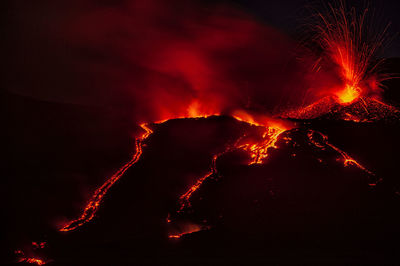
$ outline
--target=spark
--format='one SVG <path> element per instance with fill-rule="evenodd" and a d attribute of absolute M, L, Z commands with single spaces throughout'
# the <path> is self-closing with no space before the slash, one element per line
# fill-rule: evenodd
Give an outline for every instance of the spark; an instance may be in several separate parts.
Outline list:
<path fill-rule="evenodd" d="M 345 1 L 340 1 L 338 6 L 328 5 L 328 9 L 326 13 L 317 12 L 315 27 L 313 28 L 315 35 L 314 39 L 324 52 L 325 56 L 338 66 L 340 76 L 344 86 L 339 88 L 332 88 L 339 103 L 346 105 L 351 103 L 370 90 L 379 90 L 381 86 L 381 81 L 389 77 L 383 74 L 379 74 L 377 69 L 380 65 L 382 60 L 375 60 L 379 51 L 384 41 L 388 26 L 378 33 L 373 32 L 372 28 L 374 21 L 369 20 L 368 8 L 364 8 L 363 12 L 359 12 L 354 8 L 348 9 L 345 4 Z M 321 62 L 320 58 L 317 62 Z"/>

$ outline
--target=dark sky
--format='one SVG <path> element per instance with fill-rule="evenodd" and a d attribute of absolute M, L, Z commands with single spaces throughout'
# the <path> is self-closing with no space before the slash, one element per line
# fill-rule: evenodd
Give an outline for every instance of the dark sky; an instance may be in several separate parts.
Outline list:
<path fill-rule="evenodd" d="M 340 2 L 338 1 L 286 0 L 274 1 L 252 0 L 233 0 L 239 5 L 246 9 L 249 13 L 253 14 L 269 24 L 282 29 L 290 34 L 295 35 L 299 34 L 298 30 L 301 23 L 310 13 L 309 10 L 310 7 L 314 8 L 319 6 L 321 2 L 328 3 Z M 369 1 L 349 0 L 347 2 L 349 6 L 354 6 L 358 8 L 369 6 L 371 11 L 375 14 L 378 23 L 383 24 L 381 25 L 390 23 L 389 34 L 389 39 L 392 39 L 385 50 L 385 56 L 392 57 L 396 57 L 400 56 L 400 42 L 399 37 L 390 37 L 400 32 L 400 19 L 399 15 L 400 7 L 400 2 L 395 0 L 373 0 Z"/>
<path fill-rule="evenodd" d="M 123 96 L 118 99 L 118 104 L 127 97 L 123 95 L 128 88 L 123 88 L 126 84 L 138 84 L 141 74 L 139 69 L 134 69 L 137 65 L 137 59 L 123 54 L 120 46 L 130 46 L 133 53 L 142 53 L 134 47 L 142 36 L 147 37 L 148 29 L 144 27 L 139 34 L 135 29 L 140 27 L 130 24 L 139 16 L 143 16 L 137 20 L 144 21 L 160 17 L 163 19 L 156 28 L 167 28 L 165 35 L 174 35 L 176 39 L 185 38 L 190 31 L 184 32 L 182 25 L 186 26 L 184 21 L 191 17 L 191 13 L 196 14 L 192 21 L 204 21 L 203 14 L 222 4 L 249 15 L 254 22 L 280 32 L 284 36 L 295 39 L 304 38 L 302 28 L 304 19 L 310 14 L 309 7 L 318 8 L 320 2 L 307 0 L 292 1 L 288 0 L 270 1 L 257 0 L 179 1 L 144 1 L 143 3 L 152 3 L 154 11 L 151 18 L 146 18 L 146 14 L 133 14 L 127 19 L 130 14 L 126 11 L 121 12 L 130 1 L 87 0 L 83 1 L 46 1 L 34 2 L 25 0 L 3 1 L 5 26 L 3 58 L 6 69 L 3 87 L 14 92 L 46 100 L 88 104 L 87 98 L 94 99 L 94 102 L 108 101 L 117 94 L 116 87 L 123 89 L 117 91 Z M 394 1 L 370 1 L 371 11 L 376 13 L 377 24 L 391 23 L 388 36 L 391 41 L 384 53 L 387 58 L 400 56 L 400 38 L 393 38 L 400 29 L 400 19 L 398 15 L 400 4 Z M 363 6 L 362 1 L 350 0 L 350 5 Z M 262 42 L 268 43 L 270 41 L 259 35 Z M 152 29 L 154 23 L 143 22 Z M 252 68 L 257 68 L 257 64 L 249 61 Z M 159 46 L 163 46 L 162 42 L 154 40 Z M 264 65 L 259 65 L 258 69 L 266 69 Z M 238 84 L 242 89 L 247 84 Z M 120 41 L 114 35 L 125 39 Z M 192 11 L 202 9 L 202 12 Z M 161 50 L 157 47 L 152 50 Z M 112 86 L 115 90 L 109 90 Z M 243 29 L 238 31 L 244 33 Z"/>

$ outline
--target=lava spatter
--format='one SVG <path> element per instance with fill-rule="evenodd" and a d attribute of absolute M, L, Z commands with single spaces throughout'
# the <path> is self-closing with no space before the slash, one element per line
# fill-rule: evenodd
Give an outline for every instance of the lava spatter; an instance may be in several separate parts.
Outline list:
<path fill-rule="evenodd" d="M 347 8 L 345 1 L 340 1 L 337 6 L 328 5 L 327 12 L 317 12 L 315 16 L 314 26 L 312 29 L 314 34 L 313 41 L 322 49 L 322 57 L 337 66 L 342 85 L 334 88 L 330 89 L 332 93 L 340 104 L 345 105 L 350 104 L 362 97 L 370 93 L 375 94 L 381 91 L 381 82 L 390 77 L 379 72 L 377 70 L 382 60 L 378 60 L 377 56 L 385 39 L 387 27 L 383 29 L 375 28 L 372 21 L 373 17 L 368 8 L 359 11 L 354 8 Z"/>

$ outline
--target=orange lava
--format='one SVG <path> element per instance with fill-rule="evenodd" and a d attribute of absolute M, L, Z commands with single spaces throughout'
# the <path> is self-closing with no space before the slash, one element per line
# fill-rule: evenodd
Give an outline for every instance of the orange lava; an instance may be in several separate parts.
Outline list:
<path fill-rule="evenodd" d="M 264 131 L 260 141 L 255 142 L 251 141 L 244 143 L 239 143 L 240 138 L 235 144 L 227 146 L 225 150 L 213 156 L 212 160 L 211 169 L 206 174 L 201 177 L 184 193 L 179 198 L 179 208 L 178 212 L 182 212 L 187 208 L 191 206 L 190 201 L 192 196 L 201 186 L 203 182 L 217 173 L 216 163 L 219 157 L 228 152 L 234 150 L 242 150 L 248 153 L 251 159 L 248 165 L 261 164 L 267 157 L 271 148 L 277 148 L 276 144 L 281 134 L 293 128 L 293 126 L 283 125 L 282 122 L 264 118 L 255 118 L 245 113 L 241 113 L 234 116 L 235 119 L 253 126 L 261 127 Z M 139 160 L 142 154 L 142 149 L 143 141 L 147 139 L 153 132 L 148 126 L 148 124 L 142 124 L 141 126 L 146 132 L 136 140 L 136 151 L 131 160 L 122 167 L 113 175 L 100 187 L 95 191 L 91 199 L 84 209 L 82 215 L 77 219 L 71 221 L 66 225 L 59 230 L 61 231 L 70 231 L 74 230 L 93 219 L 104 197 L 113 184 L 118 181 L 125 172 Z M 314 139 L 315 132 L 311 131 L 309 135 L 309 139 L 311 143 L 320 148 L 327 146 L 333 149 L 341 155 L 343 159 L 344 166 L 353 165 L 357 167 L 371 175 L 375 175 L 347 154 L 328 142 L 326 136 L 319 133 L 324 142 L 320 143 Z M 191 114 L 195 117 L 184 117 L 179 119 L 205 118 L 212 115 L 199 114 L 192 110 Z M 170 238 L 178 238 L 188 232 L 169 235 Z M 155 124 L 162 124 L 170 119 L 157 122 Z M 168 217 L 168 222 L 172 221 Z M 198 231 L 203 229 L 195 229 Z"/>
<path fill-rule="evenodd" d="M 375 176 L 375 174 L 369 170 L 345 152 L 340 149 L 332 144 L 328 142 L 328 137 L 322 133 L 311 130 L 308 133 L 308 137 L 311 143 L 315 146 L 321 149 L 323 149 L 327 146 L 334 150 L 340 154 L 342 158 L 341 159 L 345 167 L 350 165 L 355 166 L 368 174 L 372 176 Z M 315 139 L 315 135 L 321 136 L 322 142 L 320 142 Z"/>
<path fill-rule="evenodd" d="M 238 147 L 248 152 L 249 152 L 250 155 L 252 159 L 249 165 L 256 164 L 261 164 L 263 161 L 268 155 L 268 150 L 271 148 L 277 148 L 276 143 L 278 139 L 278 138 L 282 133 L 286 131 L 286 129 L 278 127 L 266 127 L 263 136 L 263 140 L 260 142 L 253 144 L 244 144 Z"/>
<path fill-rule="evenodd" d="M 90 200 L 84 209 L 80 217 L 76 219 L 69 222 L 60 229 L 58 230 L 65 232 L 74 230 L 78 228 L 93 219 L 104 197 L 110 188 L 122 177 L 125 172 L 139 160 L 142 154 L 142 147 L 143 141 L 147 139 L 153 132 L 148 126 L 148 124 L 144 123 L 139 126 L 146 132 L 138 138 L 135 142 L 136 150 L 130 161 L 125 164 L 114 174 L 100 187 L 96 189 Z M 215 113 L 205 112 L 201 110 L 201 106 L 198 102 L 194 102 L 187 107 L 186 114 L 176 117 L 155 122 L 152 124 L 161 124 L 172 119 L 199 118 L 206 118 L 210 116 L 216 115 Z"/>
<path fill-rule="evenodd" d="M 46 263 L 46 262 L 38 258 L 22 258 L 17 262 L 23 263 L 27 263 L 39 265 L 45 265 Z"/>
<path fill-rule="evenodd" d="M 193 193 L 199 189 L 203 182 L 217 172 L 216 163 L 217 159 L 223 154 L 227 152 L 229 148 L 226 150 L 218 154 L 213 156 L 211 170 L 203 176 L 197 180 L 197 182 L 188 189 L 185 193 L 180 196 L 179 200 L 180 204 L 180 209 L 177 211 L 180 212 L 182 211 L 186 208 L 191 206 L 190 201 L 190 199 Z"/>
<path fill-rule="evenodd" d="M 145 123 L 140 126 L 146 131 L 141 137 L 137 139 L 135 143 L 136 147 L 136 151 L 131 160 L 124 165 L 113 175 L 100 187 L 95 191 L 91 199 L 83 211 L 82 215 L 77 219 L 71 221 L 66 225 L 59 230 L 62 231 L 72 231 L 93 219 L 94 216 L 98 209 L 103 198 L 108 191 L 114 183 L 118 181 L 125 172 L 140 159 L 142 152 L 142 145 L 143 141 L 147 139 L 151 135 L 152 131 Z"/>
<path fill-rule="evenodd" d="M 253 126 L 261 127 L 265 130 L 262 136 L 262 140 L 256 143 L 239 143 L 239 141 L 233 145 L 227 147 L 224 151 L 213 156 L 211 170 L 197 180 L 197 182 L 193 185 L 183 194 L 179 197 L 180 207 L 178 212 L 182 212 L 186 208 L 191 206 L 190 199 L 193 193 L 199 189 L 205 180 L 217 173 L 216 162 L 221 155 L 233 150 L 244 150 L 250 155 L 251 159 L 248 165 L 261 164 L 268 155 L 269 148 L 277 148 L 276 143 L 281 134 L 289 129 L 289 128 L 279 124 L 276 121 L 272 122 L 266 119 L 262 122 L 257 121 L 247 113 L 241 112 L 233 116 L 237 120 Z M 271 124 L 268 126 L 265 124 Z"/>
<path fill-rule="evenodd" d="M 361 96 L 361 89 L 358 87 L 356 88 L 352 86 L 348 85 L 346 85 L 345 89 L 336 93 L 337 96 L 341 104 L 347 104 L 351 103 Z"/>

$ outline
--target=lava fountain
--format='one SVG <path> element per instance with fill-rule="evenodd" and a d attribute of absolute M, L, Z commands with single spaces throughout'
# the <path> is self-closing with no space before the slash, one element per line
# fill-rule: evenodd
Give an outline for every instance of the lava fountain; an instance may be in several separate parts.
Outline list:
<path fill-rule="evenodd" d="M 325 59 L 336 65 L 341 79 L 343 83 L 341 87 L 337 88 L 332 88 L 333 93 L 337 98 L 338 102 L 342 104 L 349 104 L 366 95 L 379 93 L 381 89 L 381 82 L 388 76 L 377 73 L 377 69 L 382 62 L 376 58 L 379 52 L 385 39 L 387 28 L 377 33 L 373 23 L 375 23 L 371 18 L 370 10 L 366 7 L 362 12 L 358 12 L 355 8 L 347 8 L 345 2 L 341 1 L 338 6 L 329 5 L 326 13 L 317 12 L 315 25 L 313 31 L 314 40 L 321 49 Z"/>

